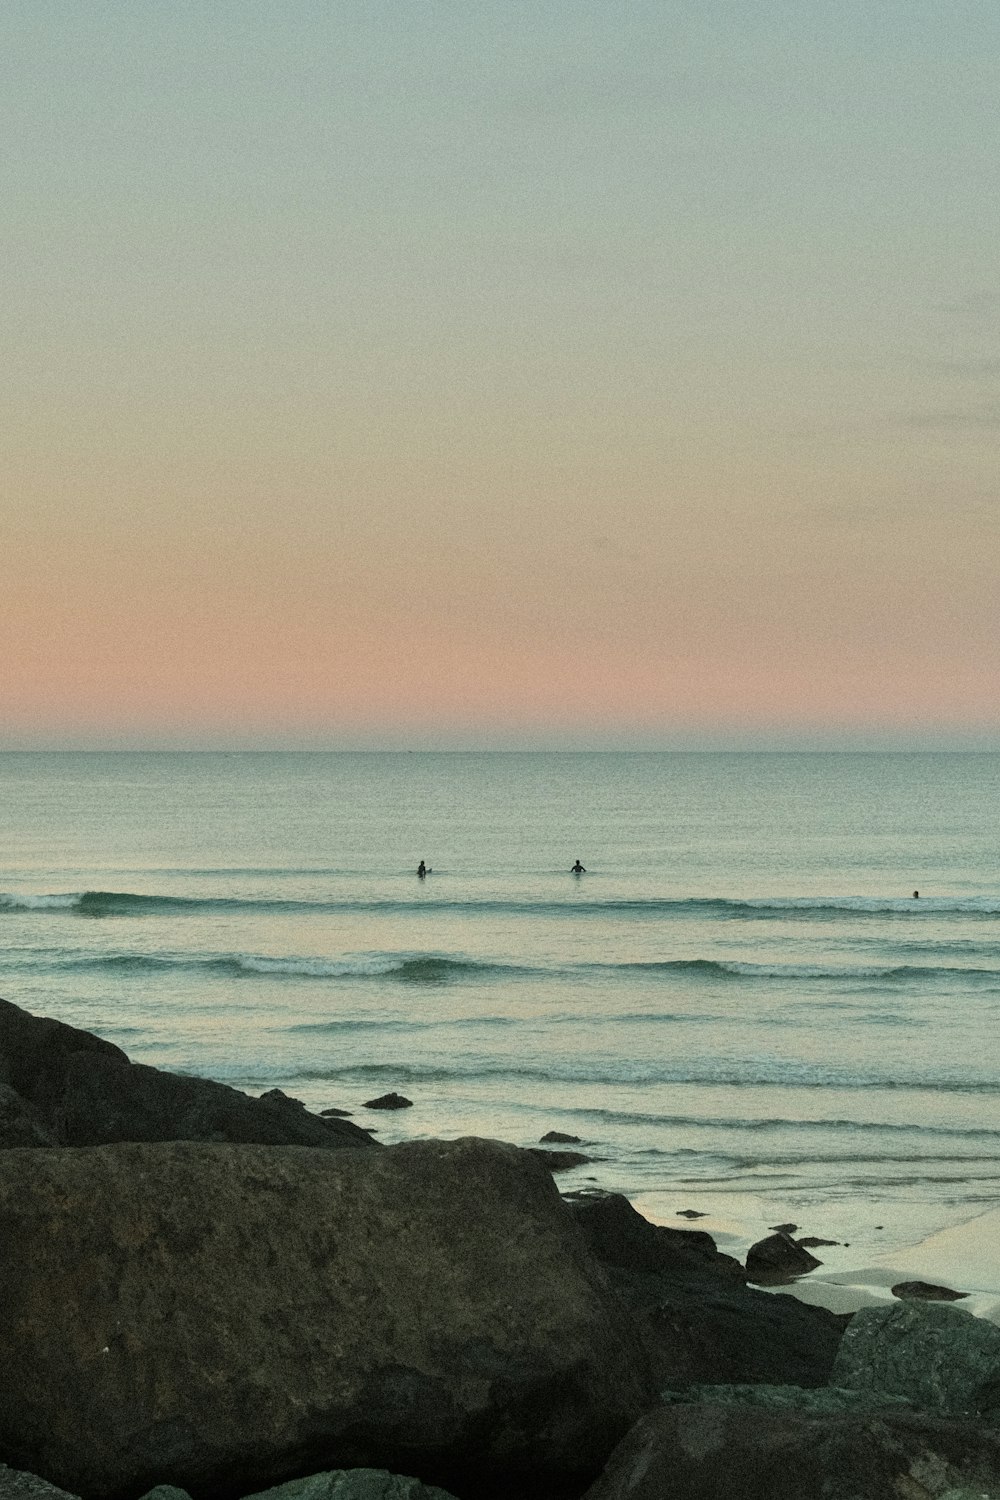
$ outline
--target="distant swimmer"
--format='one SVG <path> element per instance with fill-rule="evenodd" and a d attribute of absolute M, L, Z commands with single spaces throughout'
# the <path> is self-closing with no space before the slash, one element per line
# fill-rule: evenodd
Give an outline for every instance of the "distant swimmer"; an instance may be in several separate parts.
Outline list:
<path fill-rule="evenodd" d="M 432 872 L 422 859 L 417 867 L 417 874 L 419 878 L 424 878 L 427 874 Z"/>
<path fill-rule="evenodd" d="M 570 872 L 579 875 L 586 872 L 585 868 L 579 860 L 578 858 Z"/>
<path fill-rule="evenodd" d="M 913 896 L 914 900 L 919 898 L 919 891 L 914 889 Z"/>

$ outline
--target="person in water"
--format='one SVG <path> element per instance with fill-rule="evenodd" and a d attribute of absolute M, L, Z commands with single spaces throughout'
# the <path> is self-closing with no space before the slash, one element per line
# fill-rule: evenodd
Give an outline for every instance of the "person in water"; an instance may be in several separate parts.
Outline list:
<path fill-rule="evenodd" d="M 424 878 L 429 872 L 428 868 L 422 859 L 419 863 L 417 870 L 417 874 L 419 878 Z"/>
<path fill-rule="evenodd" d="M 585 868 L 579 860 L 578 858 L 571 870 L 571 873 L 578 875 L 586 872 Z"/>
<path fill-rule="evenodd" d="M 919 891 L 914 889 L 913 896 L 914 900 L 919 898 Z"/>

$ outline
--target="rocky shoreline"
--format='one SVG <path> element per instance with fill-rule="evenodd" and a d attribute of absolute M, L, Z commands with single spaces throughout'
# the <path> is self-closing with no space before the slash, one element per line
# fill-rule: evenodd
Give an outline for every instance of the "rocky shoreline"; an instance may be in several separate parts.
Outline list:
<path fill-rule="evenodd" d="M 276 1091 L 255 1100 L 223 1085 L 145 1068 L 102 1039 L 0 1001 L 0 1225 L 3 1285 L 0 1346 L 0 1495 L 132 1500 L 156 1490 L 157 1500 L 236 1500 L 265 1492 L 268 1500 L 476 1500 L 650 1500 L 718 1496 L 760 1500 L 782 1493 L 809 1500 L 1000 1498 L 1000 1329 L 946 1303 L 904 1300 L 844 1316 L 760 1289 L 751 1279 L 796 1274 L 808 1249 L 779 1231 L 742 1266 L 702 1231 L 651 1225 L 620 1195 L 589 1191 L 561 1195 L 552 1177 L 557 1155 L 474 1138 L 384 1146 L 341 1114 L 314 1115 Z"/>

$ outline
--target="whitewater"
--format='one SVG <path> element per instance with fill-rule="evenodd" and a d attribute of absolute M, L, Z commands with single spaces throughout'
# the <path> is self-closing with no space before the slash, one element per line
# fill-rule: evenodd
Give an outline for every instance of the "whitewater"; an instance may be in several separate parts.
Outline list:
<path fill-rule="evenodd" d="M 277 1086 L 314 1108 L 343 1107 L 385 1139 L 483 1134 L 530 1146 L 551 1130 L 578 1137 L 589 1162 L 560 1178 L 562 1187 L 612 1186 L 668 1220 L 683 1208 L 706 1214 L 708 1224 L 805 1222 L 813 1232 L 887 1249 L 993 1208 L 1000 1194 L 1000 854 L 1000 756 L 988 754 L 68 754 L 0 755 L 0 993 L 21 1006 L 100 1033 L 143 1063 L 217 1078 L 255 1094 Z M 398 1115 L 373 1114 L 364 1102 L 391 1088 L 414 1102 Z"/>

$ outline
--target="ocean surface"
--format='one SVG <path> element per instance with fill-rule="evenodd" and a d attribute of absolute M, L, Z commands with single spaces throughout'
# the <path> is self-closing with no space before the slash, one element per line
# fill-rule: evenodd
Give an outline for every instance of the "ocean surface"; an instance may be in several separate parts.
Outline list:
<path fill-rule="evenodd" d="M 559 1178 L 564 1189 L 593 1184 L 622 1190 L 666 1219 L 687 1207 L 713 1221 L 792 1218 L 817 1230 L 912 1239 L 1000 1204 L 1000 754 L 558 754 L 552 753 L 0 754 L 0 994 L 26 1008 L 100 1033 L 140 1062 L 220 1079 L 254 1094 L 278 1086 L 314 1108 L 345 1107 L 386 1140 L 481 1133 L 528 1146 L 552 1129 L 579 1137 L 593 1161 Z M 391 1089 L 406 1094 L 414 1107 L 392 1115 L 364 1110 L 364 1101 Z"/>

